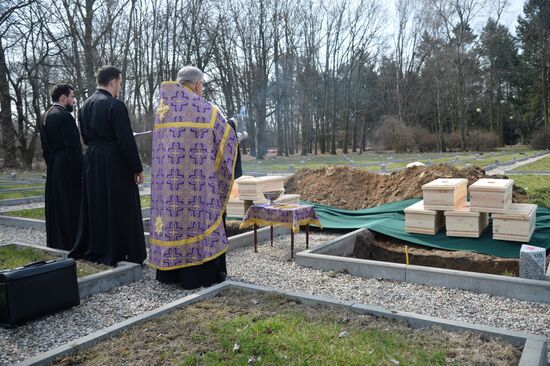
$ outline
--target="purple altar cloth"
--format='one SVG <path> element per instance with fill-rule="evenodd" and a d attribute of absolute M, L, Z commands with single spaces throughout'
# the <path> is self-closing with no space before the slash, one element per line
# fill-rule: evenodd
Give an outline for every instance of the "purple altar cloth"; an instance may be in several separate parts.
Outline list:
<path fill-rule="evenodd" d="M 240 228 L 244 228 L 249 227 L 255 224 L 261 226 L 271 226 L 280 225 L 291 228 L 295 233 L 299 231 L 301 225 L 306 225 L 310 224 L 315 226 L 322 227 L 313 206 L 308 205 L 288 204 L 262 204 L 260 205 L 252 205 L 246 213 Z"/>

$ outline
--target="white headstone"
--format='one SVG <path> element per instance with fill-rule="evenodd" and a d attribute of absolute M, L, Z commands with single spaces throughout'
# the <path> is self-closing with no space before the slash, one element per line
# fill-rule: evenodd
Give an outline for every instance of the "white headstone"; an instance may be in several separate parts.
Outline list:
<path fill-rule="evenodd" d="M 544 248 L 527 245 L 522 245 L 520 252 L 520 277 L 524 278 L 541 280 L 545 280 L 546 252 Z"/>

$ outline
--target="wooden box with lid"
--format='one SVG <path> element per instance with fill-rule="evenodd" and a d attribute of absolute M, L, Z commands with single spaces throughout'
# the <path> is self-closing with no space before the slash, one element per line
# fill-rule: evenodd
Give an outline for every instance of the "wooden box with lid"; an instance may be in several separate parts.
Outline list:
<path fill-rule="evenodd" d="M 265 176 L 263 177 L 251 177 L 243 178 L 243 177 L 236 179 L 238 186 L 238 195 L 241 200 L 251 200 L 264 199 L 263 192 L 282 190 L 284 189 L 284 176 Z"/>
<path fill-rule="evenodd" d="M 444 217 L 442 211 L 429 210 L 425 208 L 424 201 L 420 201 L 408 207 L 404 210 L 405 214 L 405 231 L 409 233 L 428 234 L 433 235 L 439 231 L 444 225 Z"/>
<path fill-rule="evenodd" d="M 424 208 L 428 210 L 437 210 L 439 211 L 452 210 L 463 205 L 466 201 L 467 195 L 467 187 L 468 181 L 467 179 L 445 178 L 440 178 L 422 186 L 423 196 Z"/>
<path fill-rule="evenodd" d="M 464 205 L 453 210 L 444 212 L 445 218 L 446 235 L 456 237 L 469 237 L 478 238 L 488 225 L 488 214 L 486 213 L 475 212 L 470 210 L 470 207 L 467 201 Z"/>
<path fill-rule="evenodd" d="M 513 180 L 507 179 L 480 179 L 469 187 L 470 197 L 470 210 L 478 212 L 499 213 L 504 213 L 512 203 Z"/>
<path fill-rule="evenodd" d="M 535 229 L 535 225 L 537 205 L 533 204 L 523 204 L 513 203 L 502 213 L 496 213 L 492 215 L 493 223 L 493 239 L 500 240 L 518 241 L 519 242 L 528 243 Z"/>
<path fill-rule="evenodd" d="M 244 217 L 246 209 L 245 201 L 238 198 L 234 198 L 230 198 L 226 208 L 226 213 L 228 217 Z M 301 196 L 298 194 L 282 194 L 278 199 L 274 201 L 275 203 L 298 204 Z M 263 198 L 263 199 L 254 200 L 252 204 L 261 204 L 268 203 L 267 199 Z"/>

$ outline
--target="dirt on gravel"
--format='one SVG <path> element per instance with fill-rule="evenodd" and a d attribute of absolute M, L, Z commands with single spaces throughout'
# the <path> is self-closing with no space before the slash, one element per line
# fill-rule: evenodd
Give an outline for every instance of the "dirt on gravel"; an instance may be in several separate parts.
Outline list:
<path fill-rule="evenodd" d="M 422 185 L 430 182 L 438 178 L 467 178 L 469 185 L 481 178 L 487 177 L 484 170 L 477 167 L 472 167 L 461 169 L 444 164 L 439 164 L 428 167 L 414 167 L 384 175 L 356 168 L 331 166 L 317 169 L 302 169 L 288 179 L 285 185 L 285 193 L 300 194 L 302 200 L 328 205 L 351 210 L 373 207 L 392 202 L 422 196 Z M 514 187 L 513 202 L 523 203 L 528 201 L 526 191 Z M 494 178 L 505 178 L 505 176 L 490 176 Z"/>

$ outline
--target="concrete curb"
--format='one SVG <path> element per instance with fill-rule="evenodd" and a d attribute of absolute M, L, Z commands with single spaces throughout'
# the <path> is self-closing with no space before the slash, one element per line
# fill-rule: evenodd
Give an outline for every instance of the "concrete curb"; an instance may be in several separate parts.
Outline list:
<path fill-rule="evenodd" d="M 422 266 L 410 265 L 345 257 L 351 254 L 354 245 L 349 242 L 358 234 L 365 231 L 369 232 L 368 229 L 359 229 L 342 237 L 310 250 L 303 251 L 296 254 L 296 264 L 305 267 L 326 271 L 346 272 L 352 275 L 370 278 L 380 278 L 437 287 L 454 288 L 481 293 L 527 301 L 550 303 L 550 280 L 535 280 L 498 275 Z"/>
<path fill-rule="evenodd" d="M 46 229 L 45 221 L 43 220 L 24 218 L 13 216 L 0 215 L 0 225 L 2 225 L 22 228 L 25 229 L 31 229 L 41 231 L 45 231 Z"/>
<path fill-rule="evenodd" d="M 12 199 L 8 199 L 0 200 L 0 206 L 11 206 L 22 205 L 32 203 L 37 203 L 44 202 L 45 200 L 44 195 L 40 195 L 42 196 L 35 196 L 19 198 Z"/>
<path fill-rule="evenodd" d="M 534 171 L 514 170 L 506 170 L 504 173 L 507 175 L 550 175 L 550 171 L 539 171 L 541 170 Z"/>
<path fill-rule="evenodd" d="M 45 188 L 44 185 L 40 185 L 42 186 L 29 187 L 19 188 L 12 188 L 0 189 L 0 194 L 6 193 L 21 192 L 30 191 L 34 191 L 42 189 L 42 190 Z"/>
<path fill-rule="evenodd" d="M 83 299 L 93 294 L 105 292 L 121 286 L 136 282 L 143 277 L 142 266 L 139 264 L 123 261 L 117 263 L 117 267 L 112 269 L 87 276 L 78 280 L 80 298 Z"/>
<path fill-rule="evenodd" d="M 142 278 L 143 274 L 141 265 L 129 262 L 122 261 L 117 263 L 117 267 L 80 278 L 78 278 L 79 296 L 83 299 L 93 294 L 98 293 L 105 292 L 111 289 L 132 283 Z M 8 243 L 0 243 L 0 246 L 13 245 L 37 249 L 67 259 L 68 251 L 58 249 L 14 242 Z"/>
<path fill-rule="evenodd" d="M 27 359 L 18 365 L 46 365 L 60 357 L 86 350 L 105 338 L 113 336 L 131 327 L 149 320 L 156 319 L 169 312 L 197 302 L 217 296 L 222 291 L 228 289 L 239 289 L 254 292 L 260 292 L 277 293 L 306 304 L 317 305 L 343 306 L 356 313 L 365 314 L 404 321 L 414 328 L 437 326 L 450 331 L 467 331 L 484 334 L 501 338 L 517 346 L 524 346 L 519 364 L 523 366 L 532 365 L 545 366 L 547 342 L 544 337 L 497 328 L 426 316 L 404 312 L 391 311 L 379 306 L 371 306 L 352 302 L 312 295 L 282 291 L 272 288 L 230 281 L 224 282 L 160 307 L 98 331 L 69 343 Z"/>

